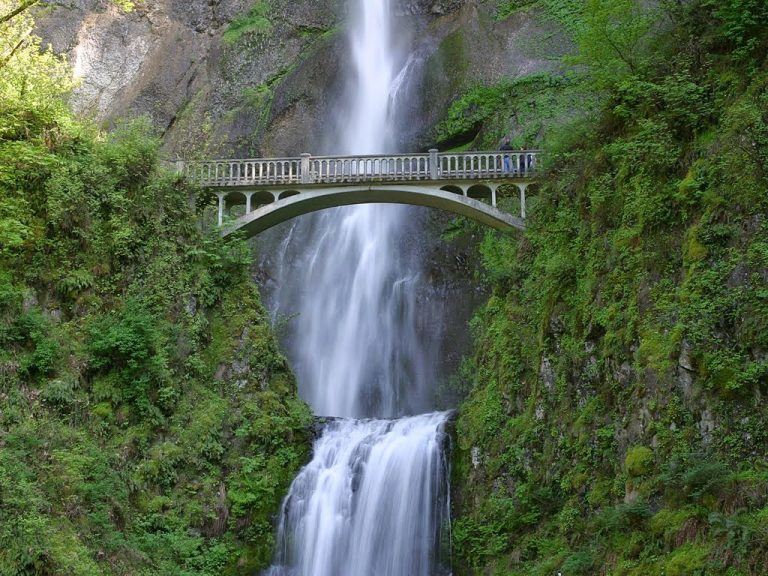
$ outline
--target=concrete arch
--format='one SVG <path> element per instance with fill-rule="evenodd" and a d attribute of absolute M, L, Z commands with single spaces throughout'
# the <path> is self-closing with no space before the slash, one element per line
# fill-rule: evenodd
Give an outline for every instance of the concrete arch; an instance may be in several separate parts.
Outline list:
<path fill-rule="evenodd" d="M 452 185 L 446 185 L 442 187 L 441 186 L 441 190 L 453 193 L 462 196 L 466 196 L 466 195 L 464 191 L 460 186 Z"/>
<path fill-rule="evenodd" d="M 278 200 L 283 200 L 300 194 L 300 192 L 295 190 L 287 190 L 279 194 Z"/>
<path fill-rule="evenodd" d="M 247 213 L 248 207 L 248 199 L 249 193 L 238 190 L 223 193 L 224 207 L 224 212 L 231 218 L 237 218 Z"/>
<path fill-rule="evenodd" d="M 467 196 L 471 198 L 478 199 L 483 199 L 492 200 L 493 194 L 493 190 L 488 185 L 480 184 L 476 184 L 467 189 Z"/>
<path fill-rule="evenodd" d="M 235 190 L 224 193 L 224 198 L 227 205 L 228 206 L 242 205 L 246 204 L 247 200 L 248 193 L 239 190 Z"/>
<path fill-rule="evenodd" d="M 277 201 L 276 194 L 270 191 L 261 190 L 254 193 L 251 198 L 251 202 L 252 206 L 259 207 L 265 205 L 271 204 Z"/>
<path fill-rule="evenodd" d="M 370 203 L 386 203 L 416 205 L 440 209 L 467 217 L 490 227 L 501 230 L 525 229 L 524 220 L 511 215 L 481 201 L 463 196 L 431 186 L 422 186 L 377 185 L 368 187 L 354 187 L 350 186 L 314 189 L 262 206 L 226 225 L 222 232 L 223 237 L 242 229 L 247 237 L 251 237 L 276 225 L 301 215 L 333 207 Z"/>

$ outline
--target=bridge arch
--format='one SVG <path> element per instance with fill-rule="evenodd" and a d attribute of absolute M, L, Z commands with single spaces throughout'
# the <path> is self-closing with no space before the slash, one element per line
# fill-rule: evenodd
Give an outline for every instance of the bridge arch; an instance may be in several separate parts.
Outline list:
<path fill-rule="evenodd" d="M 251 200 L 251 206 L 260 206 L 270 204 L 277 201 L 277 196 L 273 192 L 264 190 L 260 190 L 253 193 Z"/>
<path fill-rule="evenodd" d="M 224 224 L 222 235 L 226 236 L 237 231 L 244 231 L 247 237 L 252 237 L 278 224 L 299 216 L 324 209 L 335 207 L 369 203 L 385 203 L 415 205 L 445 210 L 474 220 L 491 227 L 502 230 L 509 230 L 513 228 L 524 230 L 525 226 L 523 219 L 504 212 L 491 205 L 479 200 L 431 186 L 409 185 L 384 185 L 329 187 L 320 188 L 288 196 L 266 205 L 260 207 L 234 220 Z"/>
<path fill-rule="evenodd" d="M 490 201 L 495 205 L 495 186 L 493 189 L 491 186 L 484 184 L 476 184 L 469 187 L 466 194 L 469 198 L 480 199 L 478 200 L 486 199 Z"/>
<path fill-rule="evenodd" d="M 446 185 L 440 188 L 440 189 L 444 191 L 450 192 L 462 196 L 466 196 L 466 194 L 464 190 L 459 186 L 455 185 Z"/>

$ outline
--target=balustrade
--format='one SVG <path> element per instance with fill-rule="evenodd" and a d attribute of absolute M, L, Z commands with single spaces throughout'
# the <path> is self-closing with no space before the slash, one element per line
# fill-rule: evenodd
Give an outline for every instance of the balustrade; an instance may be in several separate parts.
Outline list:
<path fill-rule="evenodd" d="M 299 158 L 224 160 L 185 162 L 178 163 L 178 169 L 191 180 L 204 187 L 267 186 L 279 186 L 297 184 L 331 184 L 377 182 L 401 182 L 431 180 L 475 180 L 531 177 L 536 171 L 537 151 L 509 151 L 450 153 L 437 153 L 379 156 L 313 157 L 306 154 Z"/>

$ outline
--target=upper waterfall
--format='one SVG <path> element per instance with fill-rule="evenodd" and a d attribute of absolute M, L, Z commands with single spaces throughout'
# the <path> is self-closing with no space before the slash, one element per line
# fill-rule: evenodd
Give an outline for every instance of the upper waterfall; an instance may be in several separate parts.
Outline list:
<path fill-rule="evenodd" d="M 349 120 L 342 130 L 341 152 L 352 154 L 373 154 L 391 151 L 393 140 L 390 125 L 390 101 L 397 86 L 394 82 L 397 74 L 391 39 L 392 31 L 390 0 L 368 0 L 364 5 L 356 4 L 353 8 L 353 23 L 350 29 L 354 76 L 348 94 Z"/>
<path fill-rule="evenodd" d="M 288 351 L 296 371 L 302 395 L 319 415 L 350 417 L 391 417 L 433 410 L 432 393 L 436 377 L 440 338 L 434 324 L 443 314 L 441 299 L 429 297 L 420 247 L 409 207 L 369 205 L 323 211 L 294 225 L 278 264 L 276 286 L 280 286 L 271 303 L 275 312 L 296 315 L 289 325 Z M 396 49 L 391 1 L 387 0 L 354 1 L 350 11 L 349 38 L 351 70 L 338 107 L 336 152 L 368 155 L 395 150 L 394 118 L 398 98 L 403 96 L 404 77 L 414 68 L 407 55 Z M 300 253 L 290 251 L 297 244 L 303 247 Z"/>

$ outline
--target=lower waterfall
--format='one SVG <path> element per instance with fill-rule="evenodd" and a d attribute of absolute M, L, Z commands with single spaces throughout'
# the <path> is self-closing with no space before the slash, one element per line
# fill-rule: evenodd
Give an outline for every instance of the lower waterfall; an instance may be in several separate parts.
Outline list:
<path fill-rule="evenodd" d="M 277 559 L 267 576 L 433 576 L 442 569 L 440 541 L 448 519 L 448 467 L 445 458 L 446 435 L 444 429 L 449 413 L 434 413 L 395 420 L 339 420 L 328 424 L 321 438 L 316 441 L 313 461 L 303 469 L 292 484 L 288 498 L 284 501 L 279 526 Z"/>

